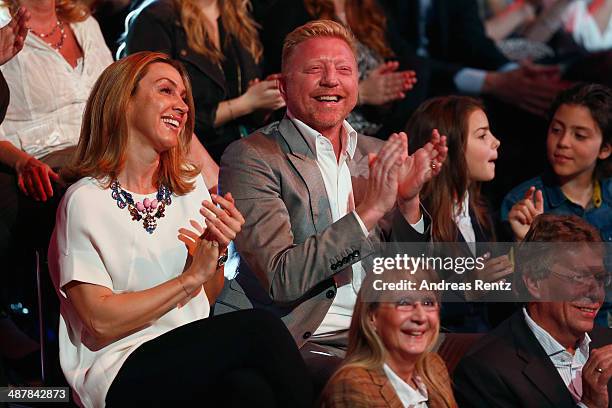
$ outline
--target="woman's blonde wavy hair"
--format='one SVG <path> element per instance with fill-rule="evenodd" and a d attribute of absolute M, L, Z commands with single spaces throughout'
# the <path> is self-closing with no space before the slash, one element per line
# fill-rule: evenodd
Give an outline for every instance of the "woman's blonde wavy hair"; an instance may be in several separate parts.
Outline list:
<path fill-rule="evenodd" d="M 359 41 L 385 58 L 390 58 L 394 57 L 394 53 L 388 44 L 386 38 L 387 20 L 382 10 L 375 0 L 346 0 L 345 4 L 345 8 L 347 23 L 349 27 Z M 308 14 L 317 19 L 325 19 L 336 20 L 334 5 L 332 0 L 304 0 L 304 4 Z"/>
<path fill-rule="evenodd" d="M 401 297 L 401 292 L 392 293 L 375 289 L 374 281 L 380 279 L 384 282 L 400 282 L 404 280 L 415 282 L 419 287 L 421 281 L 438 282 L 439 280 L 435 271 L 419 270 L 414 274 L 406 270 L 386 271 L 381 275 L 369 274 L 363 282 L 356 301 L 349 330 L 349 342 L 346 356 L 341 366 L 327 383 L 332 383 L 334 379 L 345 371 L 357 368 L 369 370 L 381 370 L 387 356 L 387 351 L 372 322 L 372 315 L 382 303 L 395 301 Z M 415 374 L 419 376 L 426 387 L 428 394 L 428 407 L 433 408 L 453 408 L 457 406 L 452 391 L 451 385 L 445 381 L 449 377 L 439 378 L 439 364 L 434 361 L 440 359 L 431 352 L 438 338 L 440 326 L 438 318 L 438 325 L 434 328 L 435 333 L 430 342 L 426 351 L 418 358 L 415 368 Z"/>
<path fill-rule="evenodd" d="M 177 195 L 184 195 L 193 189 L 193 180 L 200 170 L 186 160 L 194 127 L 194 106 L 191 88 L 187 73 L 180 63 L 169 58 L 165 53 L 144 51 L 133 54 L 115 62 L 105 69 L 96 82 L 91 92 L 85 109 L 79 141 L 71 163 L 63 169 L 61 174 L 64 181 L 73 182 L 83 177 L 92 177 L 98 179 L 107 189 L 124 167 L 129 136 L 127 117 L 128 103 L 136 91 L 140 81 L 146 74 L 150 65 L 156 63 L 165 63 L 175 68 L 179 73 L 184 83 L 186 91 L 185 103 L 188 105 L 187 122 L 178 137 L 178 145 L 161 154 L 157 174 L 156 185 L 166 185 Z"/>
<path fill-rule="evenodd" d="M 57 14 L 60 20 L 69 23 L 74 23 L 84 21 L 90 14 L 90 9 L 86 4 L 79 0 L 56 0 L 55 2 Z M 20 2 L 16 0 L 2 0 L 2 6 L 8 7 L 12 15 L 15 14 L 20 6 Z"/>
<path fill-rule="evenodd" d="M 227 32 L 237 39 L 241 46 L 246 49 L 256 62 L 259 63 L 263 54 L 263 48 L 259 39 L 257 28 L 257 24 L 250 15 L 251 7 L 251 0 L 218 0 L 222 24 Z M 175 8 L 180 11 L 181 23 L 186 33 L 189 47 L 216 63 L 221 62 L 224 58 L 222 51 L 215 46 L 209 37 L 207 29 L 207 19 L 195 0 L 174 0 Z M 226 41 L 230 40 L 228 35 Z"/>

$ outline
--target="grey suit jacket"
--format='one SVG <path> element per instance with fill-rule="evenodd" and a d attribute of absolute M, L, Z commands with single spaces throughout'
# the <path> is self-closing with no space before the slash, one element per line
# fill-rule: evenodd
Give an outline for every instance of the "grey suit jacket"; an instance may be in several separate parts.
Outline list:
<path fill-rule="evenodd" d="M 268 309 L 283 319 L 300 347 L 320 325 L 336 295 L 334 276 L 354 263 L 372 255 L 380 242 L 391 240 L 401 242 L 423 241 L 427 238 L 413 230 L 397 209 L 390 213 L 366 238 L 354 214 L 348 214 L 334 223 L 321 172 L 317 164 L 314 145 L 301 135 L 292 122 L 286 117 L 280 122 L 276 122 L 230 145 L 222 155 L 219 185 L 220 193 L 231 192 L 246 222 L 230 250 L 230 259 L 226 265 L 226 276 L 234 270 L 237 277 L 227 283 L 215 306 L 215 314 L 252 307 Z M 359 134 L 355 155 L 348 164 L 352 179 L 355 204 L 359 204 L 365 193 L 369 171 L 367 153 L 378 152 L 383 141 Z"/>

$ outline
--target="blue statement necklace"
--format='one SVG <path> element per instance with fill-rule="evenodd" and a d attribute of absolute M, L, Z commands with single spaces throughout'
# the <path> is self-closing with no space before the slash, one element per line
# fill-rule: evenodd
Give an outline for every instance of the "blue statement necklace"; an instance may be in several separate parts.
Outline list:
<path fill-rule="evenodd" d="M 165 207 L 170 205 L 172 201 L 171 199 L 172 191 L 167 187 L 161 184 L 157 192 L 156 198 L 152 200 L 146 198 L 141 202 L 134 202 L 132 195 L 128 192 L 122 189 L 118 180 L 114 180 L 110 186 L 112 193 L 112 198 L 116 201 L 118 208 L 123 209 L 127 207 L 133 221 L 139 221 L 143 220 L 143 227 L 150 235 L 154 232 L 157 226 L 156 220 L 165 216 Z"/>

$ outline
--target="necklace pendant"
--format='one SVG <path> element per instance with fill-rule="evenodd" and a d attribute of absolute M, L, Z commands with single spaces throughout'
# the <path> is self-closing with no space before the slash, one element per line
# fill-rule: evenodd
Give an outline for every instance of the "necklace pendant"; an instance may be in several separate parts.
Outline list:
<path fill-rule="evenodd" d="M 132 195 L 128 192 L 122 189 L 118 180 L 114 180 L 110 186 L 112 198 L 116 201 L 117 205 L 120 209 L 127 207 L 133 221 L 138 221 L 143 220 L 143 228 L 151 235 L 157 227 L 157 219 L 164 217 L 165 207 L 171 204 L 171 191 L 168 187 L 161 185 L 159 188 L 155 199 L 151 200 L 147 197 L 141 202 L 134 202 Z"/>
<path fill-rule="evenodd" d="M 152 234 L 156 228 L 157 226 L 156 219 L 151 214 L 147 214 L 144 219 L 143 224 L 144 229 L 150 234 Z"/>
<path fill-rule="evenodd" d="M 129 211 L 131 216 L 132 216 L 132 220 L 137 221 L 139 221 L 143 218 L 135 207 L 130 205 L 128 208 Z"/>

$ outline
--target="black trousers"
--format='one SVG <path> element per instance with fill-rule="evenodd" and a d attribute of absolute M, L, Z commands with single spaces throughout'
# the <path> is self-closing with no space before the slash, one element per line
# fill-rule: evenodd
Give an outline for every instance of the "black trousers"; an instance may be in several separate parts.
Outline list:
<path fill-rule="evenodd" d="M 245 310 L 205 319 L 180 327 L 142 345 L 129 356 L 111 385 L 106 398 L 107 406 L 173 406 L 230 407 L 311 407 L 314 400 L 312 384 L 293 338 L 280 320 L 267 312 L 259 310 Z"/>
<path fill-rule="evenodd" d="M 14 303 L 21 302 L 31 306 L 35 304 L 36 292 L 33 273 L 35 267 L 34 252 L 38 249 L 45 260 L 50 239 L 55 223 L 56 211 L 67 186 L 62 183 L 52 182 L 54 195 L 45 202 L 38 202 L 20 192 L 17 183 L 17 177 L 14 170 L 0 163 L 0 262 L 3 266 L 0 270 L 0 302 L 5 303 Z M 75 148 L 67 148 L 62 150 L 51 153 L 40 160 L 57 171 L 69 161 Z M 56 299 L 55 290 L 51 287 L 50 293 L 52 299 Z"/>

